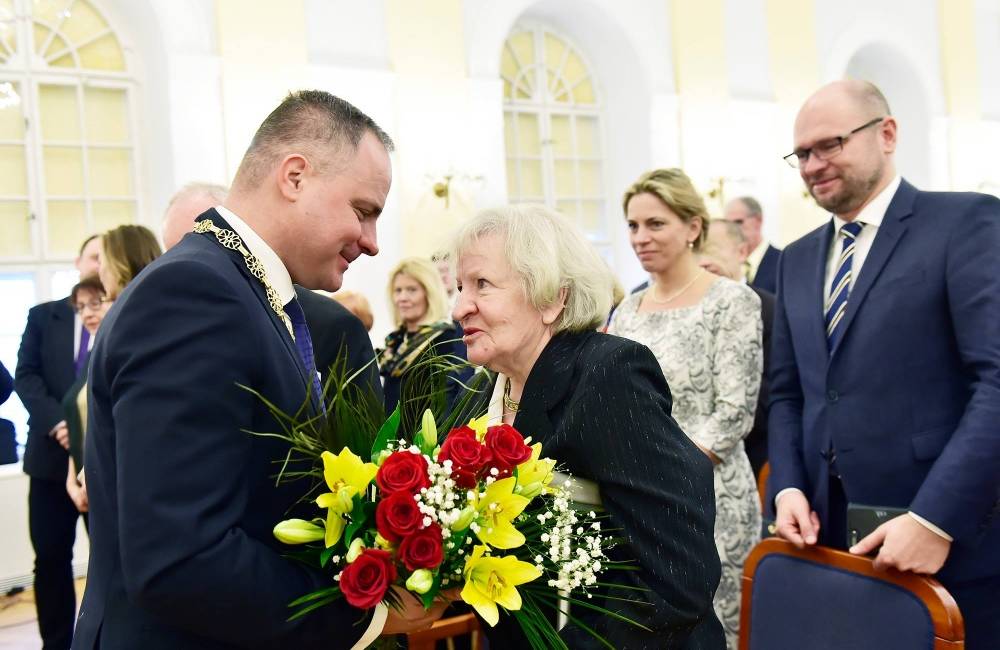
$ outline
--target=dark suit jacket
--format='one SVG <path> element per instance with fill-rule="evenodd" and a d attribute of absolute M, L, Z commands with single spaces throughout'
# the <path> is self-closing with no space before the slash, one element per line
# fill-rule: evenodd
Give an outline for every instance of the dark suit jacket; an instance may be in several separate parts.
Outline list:
<path fill-rule="evenodd" d="M 9 464 L 17 462 L 17 451 L 14 424 L 8 420 L 0 418 L 0 464 Z M 4 404 L 13 392 L 13 379 L 5 367 L 0 362 L 0 404 Z"/>
<path fill-rule="evenodd" d="M 763 366 L 763 372 L 753 426 L 745 441 L 746 452 L 756 477 L 760 470 L 767 461 L 767 423 L 769 392 L 769 374 L 771 350 L 771 342 L 776 300 L 773 294 L 753 286 L 749 287 L 757 294 L 761 302 L 761 313 L 763 328 L 762 336 Z"/>
<path fill-rule="evenodd" d="M 599 598 L 596 603 L 618 611 L 655 631 L 651 633 L 578 608 L 573 611 L 618 648 L 724 648 L 723 632 L 711 604 L 721 573 L 713 535 L 715 512 L 713 473 L 711 464 L 671 418 L 671 395 L 656 359 L 646 346 L 619 337 L 593 332 L 556 334 L 540 355 L 526 381 L 514 427 L 542 444 L 545 455 L 558 460 L 571 475 L 597 481 L 610 522 L 606 526 L 618 530 L 626 542 L 612 550 L 613 559 L 637 561 L 639 569 L 609 576 L 609 582 L 650 588 L 638 596 L 653 603 L 653 607 L 638 607 Z M 585 632 L 568 628 L 561 633 L 571 648 L 599 647 Z M 527 647 L 507 642 L 496 647 Z"/>
<path fill-rule="evenodd" d="M 772 245 L 768 245 L 763 256 L 752 281 L 750 286 L 775 294 L 777 293 L 777 288 L 778 266 L 782 251 Z"/>
<path fill-rule="evenodd" d="M 453 327 L 444 331 L 430 348 L 435 355 L 457 357 L 463 360 L 467 359 L 467 351 L 462 339 L 464 333 L 459 323 L 453 323 Z M 446 385 L 448 409 L 457 404 L 465 390 L 462 386 L 467 384 L 474 372 L 474 368 L 469 365 L 449 374 Z M 404 381 L 409 377 L 405 370 L 402 376 L 394 377 L 388 374 L 384 376 L 384 401 L 387 414 L 391 413 L 399 402 Z"/>
<path fill-rule="evenodd" d="M 27 322 L 20 344 L 14 382 L 15 389 L 29 416 L 29 429 L 23 464 L 24 472 L 35 478 L 65 481 L 68 454 L 49 433 L 55 425 L 65 418 L 60 401 L 75 380 L 74 349 L 74 314 L 67 298 L 40 304 L 29 310 Z"/>
<path fill-rule="evenodd" d="M 346 354 L 347 368 L 352 372 L 365 368 L 357 382 L 371 389 L 380 402 L 383 398 L 374 351 L 367 331 L 361 321 L 345 307 L 336 301 L 296 285 L 296 295 L 303 310 L 313 343 L 316 366 L 321 374 L 324 386 L 328 377 L 330 368 L 341 354 Z"/>
<path fill-rule="evenodd" d="M 283 557 L 286 550 L 272 536 L 272 526 L 286 517 L 303 515 L 293 507 L 307 486 L 292 483 L 275 488 L 276 460 L 283 459 L 289 447 L 280 441 L 248 434 L 280 430 L 263 402 L 237 384 L 252 387 L 287 413 L 309 401 L 309 379 L 286 327 L 269 306 L 262 285 L 248 273 L 240 253 L 223 248 L 211 234 L 189 236 L 149 266 L 130 283 L 105 318 L 91 360 L 88 425 L 85 446 L 90 513 L 91 553 L 87 586 L 72 648 L 127 649 L 315 648 L 348 647 L 362 635 L 370 619 L 341 601 L 294 622 L 287 622 L 290 601 L 329 583 L 321 574 Z M 201 216 L 227 228 L 214 209 Z"/>
<path fill-rule="evenodd" d="M 784 487 L 803 489 L 824 524 L 828 519 L 827 496 L 829 465 L 820 455 L 832 446 L 848 501 L 907 508 L 943 529 L 956 539 L 939 577 L 946 582 L 1000 574 L 1000 348 L 1000 200 L 983 194 L 920 192 L 904 180 L 893 198 L 848 299 L 841 338 L 831 354 L 827 352 L 823 314 L 825 265 L 833 236 L 832 223 L 828 223 L 786 248 L 782 255 L 772 354 L 770 427 L 771 497 Z"/>
<path fill-rule="evenodd" d="M 13 379 L 4 365 L 0 362 L 0 405 L 6 402 L 12 393 L 14 388 Z"/>

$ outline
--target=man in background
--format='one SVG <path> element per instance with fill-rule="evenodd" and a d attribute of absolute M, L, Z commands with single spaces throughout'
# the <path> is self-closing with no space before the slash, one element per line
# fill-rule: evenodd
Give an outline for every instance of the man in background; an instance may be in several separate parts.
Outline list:
<path fill-rule="evenodd" d="M 749 251 L 743 270 L 744 277 L 750 285 L 764 290 L 772 294 L 776 293 L 777 269 L 781 251 L 764 238 L 762 229 L 763 215 L 761 204 L 754 197 L 744 196 L 732 200 L 725 207 L 724 218 L 729 221 L 738 224 L 742 229 Z"/>
<path fill-rule="evenodd" d="M 763 332 L 763 375 L 752 429 L 743 442 L 755 476 L 759 476 L 760 470 L 767 461 L 767 419 L 769 392 L 768 375 L 770 364 L 770 353 L 776 296 L 751 284 L 750 288 L 760 297 Z M 732 221 L 715 220 L 710 223 L 707 241 L 698 256 L 701 266 L 712 273 L 741 282 L 745 281 L 742 271 L 747 256 L 748 246 L 740 226 Z"/>
<path fill-rule="evenodd" d="M 29 428 L 23 463 L 24 472 L 29 476 L 29 530 L 35 557 L 34 592 L 39 629 L 45 650 L 64 650 L 69 648 L 72 640 L 76 603 L 72 563 L 72 554 L 79 512 L 66 491 L 69 434 L 61 403 L 66 393 L 86 367 L 86 360 L 93 342 L 79 315 L 75 313 L 67 297 L 37 305 L 30 310 L 18 353 L 14 382 L 15 390 L 29 415 Z M 97 276 L 101 237 L 94 235 L 84 240 L 74 264 L 81 277 Z"/>

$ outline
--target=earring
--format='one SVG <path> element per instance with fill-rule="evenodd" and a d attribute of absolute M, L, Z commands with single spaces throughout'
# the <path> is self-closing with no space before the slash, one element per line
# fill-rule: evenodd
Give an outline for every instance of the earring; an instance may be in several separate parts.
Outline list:
<path fill-rule="evenodd" d="M 694 243 L 693 241 L 689 241 L 687 244 L 687 245 L 689 249 L 693 249 L 694 247 Z"/>

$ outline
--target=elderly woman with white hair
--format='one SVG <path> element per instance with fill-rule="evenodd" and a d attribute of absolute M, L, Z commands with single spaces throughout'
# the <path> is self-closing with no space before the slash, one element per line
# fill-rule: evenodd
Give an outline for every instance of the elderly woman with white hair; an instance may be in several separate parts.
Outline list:
<path fill-rule="evenodd" d="M 456 262 L 459 297 L 452 315 L 464 328 L 469 361 L 498 373 L 487 412 L 543 444 L 546 456 L 558 459 L 575 480 L 581 501 L 602 507 L 623 541 L 611 551 L 611 560 L 633 562 L 637 571 L 621 571 L 605 581 L 643 590 L 596 594 L 594 602 L 645 626 L 639 627 L 583 609 L 572 613 L 618 648 L 721 648 L 724 644 L 722 628 L 711 607 L 721 568 L 713 540 L 714 500 L 711 464 L 671 418 L 671 395 L 655 357 L 644 345 L 598 332 L 611 306 L 614 278 L 596 251 L 567 219 L 541 206 L 514 206 L 481 212 L 457 232 L 451 257 Z M 526 647 L 526 642 L 513 619 L 506 619 L 486 632 L 496 647 Z M 571 622 L 560 634 L 570 648 L 596 647 L 596 640 Z M 616 598 L 646 601 L 639 605 Z"/>

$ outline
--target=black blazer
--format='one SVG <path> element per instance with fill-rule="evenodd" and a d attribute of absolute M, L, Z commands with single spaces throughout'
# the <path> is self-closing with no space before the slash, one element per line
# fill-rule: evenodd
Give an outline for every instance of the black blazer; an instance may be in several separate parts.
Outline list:
<path fill-rule="evenodd" d="M 713 469 L 709 460 L 685 435 L 671 416 L 671 396 L 659 365 L 649 348 L 629 340 L 597 332 L 559 333 L 545 347 L 528 377 L 514 424 L 520 432 L 542 443 L 545 456 L 557 459 L 571 475 L 597 481 L 612 529 L 619 529 L 625 542 L 612 550 L 612 559 L 637 561 L 640 571 L 625 571 L 608 577 L 610 582 L 652 589 L 640 595 L 654 606 L 640 607 L 601 598 L 599 603 L 653 629 L 652 633 L 578 608 L 572 611 L 618 648 L 724 649 L 723 630 L 713 610 L 713 597 L 720 578 L 720 565 L 713 534 L 715 515 Z M 591 636 L 569 625 L 561 634 L 571 648 L 598 647 Z M 507 624 L 505 632 L 519 634 L 519 626 Z M 497 647 L 524 647 L 515 641 Z M 635 597 L 635 591 L 617 596 Z"/>
<path fill-rule="evenodd" d="M 316 364 L 324 385 L 332 365 L 342 353 L 346 353 L 348 369 L 352 372 L 366 368 L 358 380 L 359 384 L 371 389 L 381 403 L 382 389 L 372 343 L 367 331 L 361 321 L 348 309 L 336 301 L 296 285 L 295 290 L 306 319 L 312 339 Z"/>
<path fill-rule="evenodd" d="M 781 255 L 781 250 L 769 244 L 763 256 L 752 281 L 750 284 L 754 287 L 771 293 L 776 295 L 777 289 L 778 265 Z"/>
<path fill-rule="evenodd" d="M 34 478 L 65 481 L 68 454 L 49 433 L 55 425 L 64 419 L 61 400 L 75 380 L 74 347 L 74 314 L 67 298 L 40 304 L 30 309 L 19 349 L 14 382 L 15 389 L 29 416 L 29 429 L 23 464 L 24 472 Z"/>
<path fill-rule="evenodd" d="M 12 393 L 14 385 L 12 378 L 5 366 L 0 361 L 0 405 L 6 402 Z"/>
<path fill-rule="evenodd" d="M 435 355 L 457 357 L 461 359 L 467 359 L 467 351 L 462 339 L 464 333 L 459 323 L 453 323 L 452 327 L 444 331 L 430 348 Z M 464 391 L 463 385 L 467 385 L 474 372 L 474 367 L 466 366 L 449 374 L 446 386 L 448 408 L 456 405 Z M 393 411 L 400 399 L 403 381 L 408 377 L 405 370 L 402 376 L 394 377 L 388 374 L 384 375 L 384 401 L 387 414 Z"/>
<path fill-rule="evenodd" d="M 273 538 L 272 527 L 286 517 L 314 516 L 315 508 L 300 512 L 295 505 L 308 486 L 298 483 L 275 487 L 276 464 L 288 451 L 287 443 L 247 433 L 281 430 L 262 402 L 238 384 L 251 387 L 287 413 L 309 402 L 310 380 L 285 325 L 271 309 L 261 284 L 249 274 L 240 253 L 223 248 L 210 233 L 190 235 L 147 267 L 127 286 L 104 320 L 92 354 L 85 453 L 90 510 L 91 552 L 87 585 L 73 643 L 74 650 L 281 648 L 348 648 L 364 633 L 370 618 L 340 601 L 291 623 L 288 602 L 330 583 L 323 575 L 285 557 L 288 550 Z M 201 216 L 228 227 L 213 209 Z"/>
<path fill-rule="evenodd" d="M 0 418 L 0 464 L 11 464 L 17 462 L 17 457 L 15 433 L 14 425 L 11 421 Z M 6 368 L 0 362 L 0 404 L 5 403 L 13 391 L 13 380 Z"/>
<path fill-rule="evenodd" d="M 771 338 L 773 327 L 775 304 L 776 300 L 774 294 L 752 286 L 750 288 L 759 296 L 761 304 L 761 315 L 763 327 L 762 339 L 763 363 L 763 374 L 752 428 L 745 440 L 746 452 L 748 456 L 755 476 L 759 474 L 760 470 L 767 461 L 767 422 L 769 391 L 768 371 L 770 366 Z"/>

